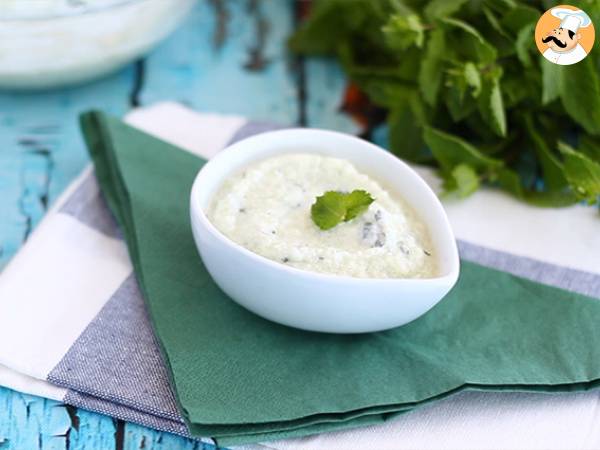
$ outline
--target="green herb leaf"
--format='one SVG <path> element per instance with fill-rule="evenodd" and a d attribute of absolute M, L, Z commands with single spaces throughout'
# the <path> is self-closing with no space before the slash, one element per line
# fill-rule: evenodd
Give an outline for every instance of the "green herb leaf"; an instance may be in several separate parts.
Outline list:
<path fill-rule="evenodd" d="M 487 156 L 473 146 L 464 140 L 460 138 L 429 127 L 426 127 L 424 135 L 425 141 L 440 164 L 443 170 L 450 172 L 457 166 L 463 163 L 468 165 L 478 172 L 487 171 L 492 171 L 503 166 L 503 162 Z"/>
<path fill-rule="evenodd" d="M 471 60 L 476 60 L 483 64 L 489 64 L 496 58 L 497 54 L 496 50 L 483 36 L 478 30 L 465 21 L 453 18 L 445 18 L 440 21 L 450 30 L 457 30 L 461 32 L 458 36 L 457 42 L 460 44 L 455 47 L 458 54 Z"/>
<path fill-rule="evenodd" d="M 542 207 L 564 207 L 572 205 L 580 201 L 571 189 L 566 191 L 527 191 L 522 198 L 524 201 L 532 205 Z"/>
<path fill-rule="evenodd" d="M 425 8 L 424 12 L 426 17 L 430 20 L 433 20 L 451 15 L 460 9 L 468 0 L 431 0 Z"/>
<path fill-rule="evenodd" d="M 560 83 L 562 66 L 554 64 L 542 57 L 540 57 L 540 61 L 542 77 L 542 104 L 547 105 L 560 97 Z"/>
<path fill-rule="evenodd" d="M 447 177 L 444 181 L 444 189 L 448 192 L 456 193 L 460 197 L 466 197 L 470 195 L 479 188 L 480 181 L 476 171 L 470 166 L 466 164 L 458 164 L 450 173 L 450 177 Z"/>
<path fill-rule="evenodd" d="M 600 164 L 600 138 L 591 136 L 582 136 L 579 142 L 579 146 L 578 150 L 583 153 L 592 160 Z"/>
<path fill-rule="evenodd" d="M 423 122 L 419 112 L 420 104 L 418 99 L 414 95 L 402 101 L 399 101 L 390 111 L 387 122 L 391 125 L 389 131 L 389 140 L 395 154 L 401 158 L 416 162 L 423 162 L 423 150 L 425 145 L 423 140 L 422 129 Z"/>
<path fill-rule="evenodd" d="M 470 61 L 455 69 L 451 69 L 447 70 L 446 85 L 447 89 L 446 94 L 446 105 L 453 121 L 458 122 L 466 118 L 476 109 L 477 105 L 475 99 L 481 94 L 481 76 L 475 64 Z M 470 95 L 468 95 L 470 89 Z"/>
<path fill-rule="evenodd" d="M 532 59 L 530 54 L 535 47 L 534 41 L 531 37 L 534 35 L 535 25 L 534 23 L 530 23 L 522 28 L 518 33 L 515 43 L 515 47 L 517 55 L 523 66 L 527 68 L 531 67 L 532 63 Z"/>
<path fill-rule="evenodd" d="M 402 50 L 404 50 L 414 45 L 419 48 L 423 47 L 424 35 L 424 28 L 418 15 L 414 14 L 397 14 L 392 16 L 388 22 L 383 28 L 383 32 L 390 47 Z"/>
<path fill-rule="evenodd" d="M 584 60 L 574 65 L 561 67 L 560 90 L 560 96 L 567 113 L 589 133 L 598 135 L 600 132 L 600 79 L 592 58 L 585 58 Z"/>
<path fill-rule="evenodd" d="M 525 117 L 524 124 L 528 132 L 534 148 L 536 152 L 542 168 L 545 183 L 550 190 L 560 190 L 566 187 L 568 183 L 564 173 L 564 168 L 559 160 L 552 152 L 548 144 L 535 125 L 532 117 L 529 115 Z"/>
<path fill-rule="evenodd" d="M 496 15 L 489 8 L 484 5 L 482 9 L 485 16 L 492 28 L 505 38 L 510 39 L 514 38 L 504 30 Z"/>
<path fill-rule="evenodd" d="M 539 20 L 541 13 L 548 8 L 544 7 L 538 8 L 524 4 L 526 2 L 518 2 L 504 14 L 501 20 L 501 26 L 511 34 L 516 34 L 527 25 L 533 23 L 535 24 Z"/>
<path fill-rule="evenodd" d="M 564 158 L 565 174 L 575 193 L 580 199 L 585 200 L 591 204 L 596 202 L 600 194 L 600 164 L 592 160 L 582 153 L 577 151 L 563 142 L 559 142 L 558 147 Z"/>
<path fill-rule="evenodd" d="M 345 199 L 345 194 L 335 191 L 328 191 L 318 198 L 311 208 L 311 216 L 315 224 L 320 228 L 324 230 L 332 228 L 344 220 L 347 210 L 344 199 Z"/>
<path fill-rule="evenodd" d="M 467 62 L 464 66 L 464 75 L 466 84 L 473 89 L 472 92 L 473 97 L 478 97 L 481 91 L 481 86 L 482 86 L 480 74 L 475 64 L 471 62 Z"/>
<path fill-rule="evenodd" d="M 482 118 L 487 122 L 493 132 L 502 137 L 506 136 L 507 129 L 505 113 L 501 89 L 499 82 L 502 72 L 498 69 L 486 77 L 484 81 L 482 92 L 479 98 L 479 106 Z"/>
<path fill-rule="evenodd" d="M 353 190 L 350 194 L 346 194 L 344 201 L 346 206 L 346 214 L 343 221 L 349 221 L 355 218 L 367 210 L 369 206 L 375 199 L 367 192 L 363 190 Z"/>
<path fill-rule="evenodd" d="M 514 196 L 520 199 L 524 199 L 525 193 L 519 177 L 517 173 L 510 169 L 504 167 L 499 170 L 495 176 L 499 185 L 508 192 Z"/>
<path fill-rule="evenodd" d="M 331 229 L 343 221 L 346 222 L 355 218 L 367 210 L 369 206 L 375 199 L 367 192 L 363 190 L 355 190 L 350 193 L 345 193 L 337 191 L 328 191 L 317 198 L 315 203 L 311 206 L 311 216 L 313 221 L 320 229 L 325 230 Z"/>
<path fill-rule="evenodd" d="M 428 40 L 425 52 L 418 76 L 418 81 L 420 90 L 426 102 L 430 105 L 435 105 L 437 98 L 443 74 L 442 69 L 442 60 L 444 52 L 444 33 L 440 28 L 432 31 Z"/>

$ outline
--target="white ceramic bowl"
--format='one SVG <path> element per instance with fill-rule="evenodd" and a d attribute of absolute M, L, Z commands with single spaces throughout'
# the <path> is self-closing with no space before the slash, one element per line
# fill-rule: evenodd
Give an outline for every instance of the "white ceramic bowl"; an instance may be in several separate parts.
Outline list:
<path fill-rule="evenodd" d="M 79 83 L 111 73 L 150 50 L 156 44 L 164 38 L 186 17 L 196 0 L 113 0 L 79 1 L 57 0 L 0 0 L 0 89 L 43 89 Z"/>
<path fill-rule="evenodd" d="M 336 333 L 356 333 L 380 331 L 405 324 L 424 314 L 445 296 L 455 283 L 459 273 L 459 260 L 455 239 L 443 207 L 434 193 L 420 176 L 407 165 L 383 149 L 356 137 L 336 132 L 313 129 L 288 129 L 260 134 L 235 143 L 218 154 L 203 167 L 197 176 L 191 192 L 191 223 L 194 236 L 201 257 L 210 274 L 219 287 L 240 305 L 263 317 L 282 324 L 306 330 Z M 429 228 L 440 270 L 439 277 L 428 279 L 366 279 L 316 273 L 293 268 L 258 255 L 233 242 L 214 227 L 205 214 L 213 196 L 227 177 L 254 162 L 275 155 L 294 152 L 309 152 L 346 159 L 359 169 L 381 183 L 385 188 L 401 196 L 416 209 Z"/>

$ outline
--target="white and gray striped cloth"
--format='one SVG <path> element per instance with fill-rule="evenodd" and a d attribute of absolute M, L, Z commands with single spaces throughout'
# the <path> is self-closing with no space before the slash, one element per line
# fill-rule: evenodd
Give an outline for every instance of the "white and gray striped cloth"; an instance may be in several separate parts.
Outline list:
<path fill-rule="evenodd" d="M 187 435 L 144 305 L 121 234 L 100 193 L 90 167 L 66 190 L 27 242 L 0 275 L 0 385 L 49 398 L 161 430 Z M 491 393 L 464 392 L 381 425 L 290 440 L 266 443 L 262 446 L 279 449 L 298 448 L 314 449 L 479 448 L 600 448 L 600 390 L 581 393 L 548 394 Z M 445 206 L 458 239 L 462 258 L 541 282 L 600 298 L 600 216 L 597 210 L 580 205 L 558 210 L 529 207 L 497 191 L 483 190 L 464 201 L 445 201 Z M 249 135 L 277 127 L 248 121 L 241 117 L 198 113 L 171 102 L 133 111 L 127 118 L 128 123 L 207 159 L 228 144 Z M 436 191 L 440 183 L 429 169 L 416 168 Z"/>

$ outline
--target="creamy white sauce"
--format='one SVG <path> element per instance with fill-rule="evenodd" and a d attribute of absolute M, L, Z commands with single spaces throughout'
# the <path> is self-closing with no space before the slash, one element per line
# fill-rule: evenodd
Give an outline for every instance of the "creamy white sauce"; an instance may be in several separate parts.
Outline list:
<path fill-rule="evenodd" d="M 436 276 L 437 267 L 435 251 L 432 247 L 428 229 L 412 208 L 399 197 L 392 195 L 367 175 L 360 173 L 349 161 L 312 154 L 287 154 L 270 158 L 254 164 L 227 179 L 217 192 L 208 208 L 207 215 L 216 228 L 233 241 L 262 256 L 296 268 L 317 272 L 365 278 L 424 278 Z M 356 189 L 365 189 L 376 199 L 364 214 L 348 222 L 344 222 L 327 231 L 320 230 L 311 219 L 311 206 L 317 197 L 330 190 L 350 192 Z"/>

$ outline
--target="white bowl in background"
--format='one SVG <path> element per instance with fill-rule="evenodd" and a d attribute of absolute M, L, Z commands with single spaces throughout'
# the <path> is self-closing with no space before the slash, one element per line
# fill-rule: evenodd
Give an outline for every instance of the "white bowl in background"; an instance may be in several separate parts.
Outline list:
<path fill-rule="evenodd" d="M 114 71 L 145 53 L 170 33 L 188 14 L 196 0 L 107 0 L 97 1 L 42 0 L 38 1 L 14 0 L 0 0 L 0 89 L 43 89 L 78 83 L 99 77 Z"/>
<path fill-rule="evenodd" d="M 444 209 L 434 193 L 420 176 L 406 164 L 383 149 L 363 140 L 346 134 L 316 129 L 288 129 L 260 134 L 235 143 L 219 153 L 202 167 L 196 178 L 191 191 L 190 210 L 192 231 L 203 263 L 218 286 L 237 303 L 260 316 L 278 323 L 306 330 L 335 333 L 358 333 L 379 331 L 403 325 L 423 315 L 444 297 L 457 281 L 459 270 L 459 258 L 455 239 Z M 299 152 L 308 152 L 346 159 L 386 188 L 400 196 L 415 209 L 429 228 L 434 249 L 438 259 L 439 276 L 427 279 L 367 279 L 325 274 L 296 269 L 260 256 L 232 241 L 213 226 L 205 214 L 213 197 L 226 178 L 254 162 L 276 155 Z"/>

